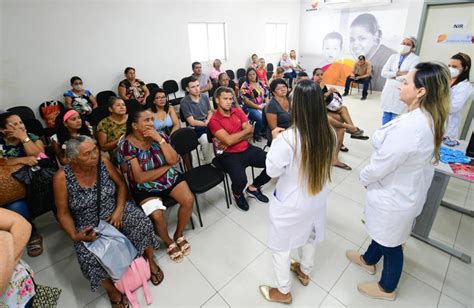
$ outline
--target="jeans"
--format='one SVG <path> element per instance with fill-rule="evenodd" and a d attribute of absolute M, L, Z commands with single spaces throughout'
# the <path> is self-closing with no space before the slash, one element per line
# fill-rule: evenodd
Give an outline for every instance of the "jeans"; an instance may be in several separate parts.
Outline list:
<path fill-rule="evenodd" d="M 249 120 L 254 121 L 255 123 L 254 132 L 254 136 L 258 136 L 264 133 L 264 128 L 262 116 L 262 111 L 257 109 L 252 108 L 245 106 L 243 109 L 244 112 L 249 114 L 248 115 Z"/>
<path fill-rule="evenodd" d="M 292 88 L 293 82 L 293 78 L 294 80 L 297 76 L 295 71 L 294 70 L 290 73 L 284 73 L 284 78 L 287 79 L 288 79 L 288 87 Z"/>
<path fill-rule="evenodd" d="M 348 93 L 350 88 L 351 82 L 362 83 L 363 85 L 362 97 L 367 97 L 368 93 L 369 84 L 371 79 L 371 77 L 364 78 L 356 80 L 348 76 L 346 80 L 344 93 Z"/>
<path fill-rule="evenodd" d="M 382 123 L 382 125 L 384 125 L 389 122 L 396 118 L 398 115 L 394 113 L 388 112 L 383 112 Z"/>
<path fill-rule="evenodd" d="M 401 245 L 394 247 L 386 247 L 381 245 L 373 240 L 363 256 L 364 261 L 369 265 L 374 265 L 380 260 L 383 255 L 384 258 L 382 275 L 379 284 L 382 289 L 389 293 L 393 292 L 397 287 L 401 276 L 403 265 L 403 251 Z"/>
<path fill-rule="evenodd" d="M 32 219 L 26 200 L 24 199 L 20 199 L 4 206 L 5 208 L 14 212 L 20 215 L 28 221 L 32 225 L 32 229 L 31 236 L 37 235 L 37 231 L 33 222 L 32 223 Z"/>
<path fill-rule="evenodd" d="M 232 190 L 235 195 L 241 195 L 247 183 L 247 177 L 245 169 L 249 166 L 260 168 L 264 168 L 260 174 L 260 175 L 255 178 L 253 185 L 258 188 L 269 182 L 271 178 L 266 173 L 265 166 L 266 152 L 259 148 L 249 144 L 249 146 L 245 151 L 237 153 L 226 153 L 226 152 L 218 157 L 220 163 L 225 172 L 229 174 L 232 183 L 231 186 Z"/>

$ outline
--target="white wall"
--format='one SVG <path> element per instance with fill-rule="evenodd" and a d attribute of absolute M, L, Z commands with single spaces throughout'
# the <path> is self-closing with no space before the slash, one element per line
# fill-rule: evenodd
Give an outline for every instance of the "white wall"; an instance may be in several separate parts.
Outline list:
<path fill-rule="evenodd" d="M 36 111 L 42 101 L 53 99 L 62 99 L 62 93 L 69 88 L 69 78 L 75 75 L 82 77 L 86 87 L 94 93 L 110 89 L 116 91 L 118 83 L 123 77 L 123 69 L 128 66 L 136 67 L 138 77 L 146 82 L 155 82 L 159 84 L 168 79 L 179 79 L 192 73 L 187 31 L 187 22 L 227 22 L 228 60 L 223 62 L 223 68 L 235 70 L 246 65 L 250 54 L 255 53 L 266 58 L 268 62 L 276 63 L 280 55 L 264 55 L 265 44 L 263 29 L 266 22 L 288 22 L 288 49 L 299 49 L 299 28 L 300 4 L 298 0 L 253 0 L 235 1 L 227 0 L 199 1 L 183 0 L 179 1 L 125 0 L 0 0 L 0 40 L 0 109 L 20 104 L 30 106 Z M 202 63 L 210 69 L 211 64 Z"/>

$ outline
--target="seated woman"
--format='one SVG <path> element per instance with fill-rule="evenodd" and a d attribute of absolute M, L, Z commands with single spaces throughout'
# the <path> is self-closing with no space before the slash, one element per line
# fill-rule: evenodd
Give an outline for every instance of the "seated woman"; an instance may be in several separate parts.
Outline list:
<path fill-rule="evenodd" d="M 221 68 L 222 63 L 220 59 L 215 59 L 213 63 L 213 68 L 210 74 L 210 78 L 213 84 L 216 84 L 217 82 L 218 76 L 222 73 L 226 71 Z"/>
<path fill-rule="evenodd" d="M 44 145 L 37 135 L 28 133 L 22 121 L 18 115 L 10 112 L 0 114 L 0 147 L 4 159 L 3 163 L 7 165 L 18 165 L 35 166 L 38 162 L 37 157 L 44 152 Z M 32 228 L 27 247 L 27 252 L 30 257 L 35 257 L 41 255 L 43 251 L 43 241 L 42 237 L 37 231 L 32 221 L 32 217 L 25 199 L 21 199 L 6 205 L 1 206 L 21 215 L 32 224 Z"/>
<path fill-rule="evenodd" d="M 260 58 L 258 63 L 258 67 L 256 69 L 257 76 L 259 80 L 265 84 L 265 86 L 268 86 L 269 84 L 267 77 L 267 72 L 265 66 L 265 60 L 264 58 Z"/>
<path fill-rule="evenodd" d="M 16 213 L 0 207 L 0 247 L 2 247 L 0 254 L 0 307 L 31 307 L 32 301 L 35 294 L 34 284 L 30 274 L 32 271 L 30 267 L 20 259 L 26 246 L 31 233 L 31 225 L 21 216 Z"/>
<path fill-rule="evenodd" d="M 284 75 L 284 70 L 281 66 L 277 67 L 270 80 L 269 81 L 270 85 L 272 81 L 276 79 L 281 79 L 285 78 Z"/>
<path fill-rule="evenodd" d="M 97 240 L 97 234 L 93 231 L 93 227 L 98 225 L 100 220 L 105 220 L 117 229 L 128 238 L 137 250 L 137 252 L 148 260 L 151 272 L 151 280 L 154 285 L 160 284 L 164 277 L 163 272 L 153 259 L 153 251 L 159 247 L 159 243 L 153 232 L 153 225 L 143 212 L 131 201 L 127 201 L 127 186 L 120 174 L 107 158 L 100 158 L 98 149 L 93 139 L 87 136 L 79 136 L 66 142 L 66 155 L 71 164 L 59 170 L 56 174 L 53 181 L 58 221 L 73 242 L 80 267 L 83 274 L 90 282 L 92 291 L 96 291 L 100 285 L 105 289 L 113 307 L 126 307 L 126 299 L 115 287 L 111 278 L 91 251 L 87 249 L 83 242 L 91 242 Z M 97 207 L 97 181 L 100 181 L 100 208 Z"/>
<path fill-rule="evenodd" d="M 289 87 L 292 88 L 293 86 L 293 79 L 296 78 L 296 74 L 295 67 L 293 63 L 289 58 L 287 52 L 283 53 L 280 61 L 279 64 L 284 70 L 284 78 L 287 78 L 288 80 Z"/>
<path fill-rule="evenodd" d="M 266 119 L 267 123 L 267 135 L 268 145 L 272 144 L 271 143 L 272 137 L 272 131 L 277 127 L 286 129 L 290 126 L 291 122 L 291 106 L 290 102 L 288 98 L 288 86 L 283 79 L 275 79 L 270 85 L 270 91 L 272 94 L 272 98 L 268 104 L 265 108 Z"/>
<path fill-rule="evenodd" d="M 88 121 L 93 109 L 97 108 L 98 104 L 95 98 L 90 91 L 83 88 L 83 82 L 81 78 L 77 76 L 75 76 L 70 79 L 70 83 L 73 88 L 64 93 L 65 104 L 66 108 L 73 109 L 77 111 L 81 115 Z"/>
<path fill-rule="evenodd" d="M 153 122 L 155 129 L 159 132 L 163 132 L 169 136 L 175 131 L 180 128 L 180 123 L 178 117 L 174 108 L 170 106 L 169 102 L 167 100 L 165 91 L 162 89 L 157 89 L 153 96 L 153 101 L 150 108 L 153 114 L 154 122 Z"/>
<path fill-rule="evenodd" d="M 123 100 L 117 97 L 110 97 L 108 104 L 108 108 L 110 115 L 99 122 L 97 129 L 97 139 L 99 144 L 102 151 L 108 151 L 109 157 L 112 162 L 116 165 L 116 151 L 119 140 L 125 135 L 127 117 L 129 116 L 125 113 L 127 112 L 125 104 Z"/>
<path fill-rule="evenodd" d="M 180 159 L 176 152 L 156 130 L 153 125 L 153 114 L 146 110 L 138 110 L 137 112 L 130 114 L 127 123 L 126 137 L 119 142 L 118 161 L 124 171 L 125 169 L 133 197 L 138 205 L 142 207 L 145 213 L 153 221 L 156 233 L 166 245 L 169 257 L 176 262 L 181 262 L 184 256 L 190 255 L 191 248 L 183 233 L 192 213 L 194 198 L 185 180 L 178 172 L 175 166 Z M 166 209 L 159 198 L 170 197 L 179 202 L 178 219 L 176 230 L 172 240 L 169 235 L 164 213 Z"/>
<path fill-rule="evenodd" d="M 72 109 L 65 109 L 58 115 L 55 121 L 56 122 L 55 127 L 58 132 L 51 137 L 51 145 L 56 157 L 62 166 L 68 164 L 68 160 L 66 156 L 64 151 L 65 147 L 65 142 L 71 138 L 76 136 L 83 135 L 92 136 L 90 128 L 86 124 L 86 123 L 79 114 L 78 112 Z"/>
<path fill-rule="evenodd" d="M 135 69 L 131 67 L 127 67 L 124 72 L 126 79 L 122 80 L 119 84 L 118 89 L 118 94 L 124 101 L 135 100 L 140 104 L 143 105 L 146 103 L 146 98 L 150 95 L 149 91 L 144 82 L 140 80 L 135 77 Z"/>
<path fill-rule="evenodd" d="M 244 104 L 243 108 L 244 112 L 248 113 L 248 117 L 250 121 L 255 121 L 254 140 L 260 141 L 262 136 L 266 137 L 266 132 L 265 134 L 262 118 L 262 111 L 265 105 L 268 101 L 268 91 L 266 87 L 262 82 L 257 79 L 257 74 L 255 68 L 249 68 L 246 72 L 246 81 L 242 85 L 240 89 L 240 98 Z"/>
<path fill-rule="evenodd" d="M 241 109 L 241 107 L 238 103 L 236 99 L 239 90 L 237 85 L 232 81 L 231 82 L 230 78 L 226 72 L 224 72 L 218 75 L 218 82 L 213 88 L 210 92 L 211 97 L 214 97 L 214 94 L 217 89 L 218 88 L 222 86 L 231 88 L 234 92 L 234 99 L 232 103 L 232 107 L 233 107 Z M 214 109 L 217 110 L 217 106 L 215 102 L 217 100 L 213 99 Z"/>

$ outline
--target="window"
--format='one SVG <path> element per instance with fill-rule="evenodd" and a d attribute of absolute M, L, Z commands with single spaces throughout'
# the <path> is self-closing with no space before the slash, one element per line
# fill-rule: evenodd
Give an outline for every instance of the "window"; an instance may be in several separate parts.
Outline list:
<path fill-rule="evenodd" d="M 266 53 L 279 53 L 285 52 L 286 48 L 287 34 L 287 24 L 279 23 L 267 23 L 265 26 L 265 39 Z"/>
<path fill-rule="evenodd" d="M 188 31 L 190 47 L 191 59 L 193 61 L 211 61 L 217 58 L 220 59 L 226 59 L 226 46 L 225 23 L 188 23 Z"/>

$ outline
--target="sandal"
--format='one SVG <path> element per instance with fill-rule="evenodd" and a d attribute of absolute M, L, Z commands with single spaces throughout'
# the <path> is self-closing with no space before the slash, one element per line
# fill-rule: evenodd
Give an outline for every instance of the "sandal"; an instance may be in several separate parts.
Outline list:
<path fill-rule="evenodd" d="M 176 244 L 177 244 L 181 251 L 184 256 L 188 256 L 191 252 L 191 248 L 189 243 L 185 238 L 183 235 L 182 237 L 180 237 L 176 240 Z"/>
<path fill-rule="evenodd" d="M 340 148 L 340 151 L 343 152 L 347 152 L 350 150 L 342 144 Z"/>
<path fill-rule="evenodd" d="M 27 252 L 30 257 L 36 257 L 42 254 L 43 250 L 43 238 L 41 235 L 37 235 L 30 239 L 30 240 L 27 245 Z"/>
<path fill-rule="evenodd" d="M 179 263 L 183 260 L 183 255 L 180 249 L 177 245 L 176 243 L 172 243 L 167 249 L 167 253 L 172 261 Z"/>
<path fill-rule="evenodd" d="M 125 308 L 129 308 L 129 303 L 126 303 L 124 299 L 126 299 L 125 295 L 121 294 L 121 297 L 119 301 L 116 301 L 110 300 L 112 307 L 117 306 Z"/>
<path fill-rule="evenodd" d="M 151 272 L 151 276 L 150 279 L 153 285 L 157 286 L 158 285 L 164 280 L 164 274 L 160 267 L 158 267 L 158 271 L 156 272 Z"/>
<path fill-rule="evenodd" d="M 335 167 L 336 167 L 349 171 L 353 170 L 352 169 L 351 167 L 344 163 L 341 163 L 341 165 L 337 164 L 332 165 Z"/>
<path fill-rule="evenodd" d="M 365 136 L 361 134 L 355 135 L 356 134 L 351 134 L 351 138 L 354 139 L 366 140 L 369 139 L 369 136 Z"/>
<path fill-rule="evenodd" d="M 301 271 L 300 267 L 300 263 L 293 259 L 291 259 L 291 263 L 290 267 L 291 271 L 295 273 L 298 279 L 304 287 L 308 285 L 310 280 L 309 277 L 304 277 L 300 275 Z"/>
<path fill-rule="evenodd" d="M 354 128 L 358 129 L 353 133 L 349 131 L 351 130 L 345 129 L 345 132 L 351 135 L 363 135 L 364 131 L 357 127 Z"/>

